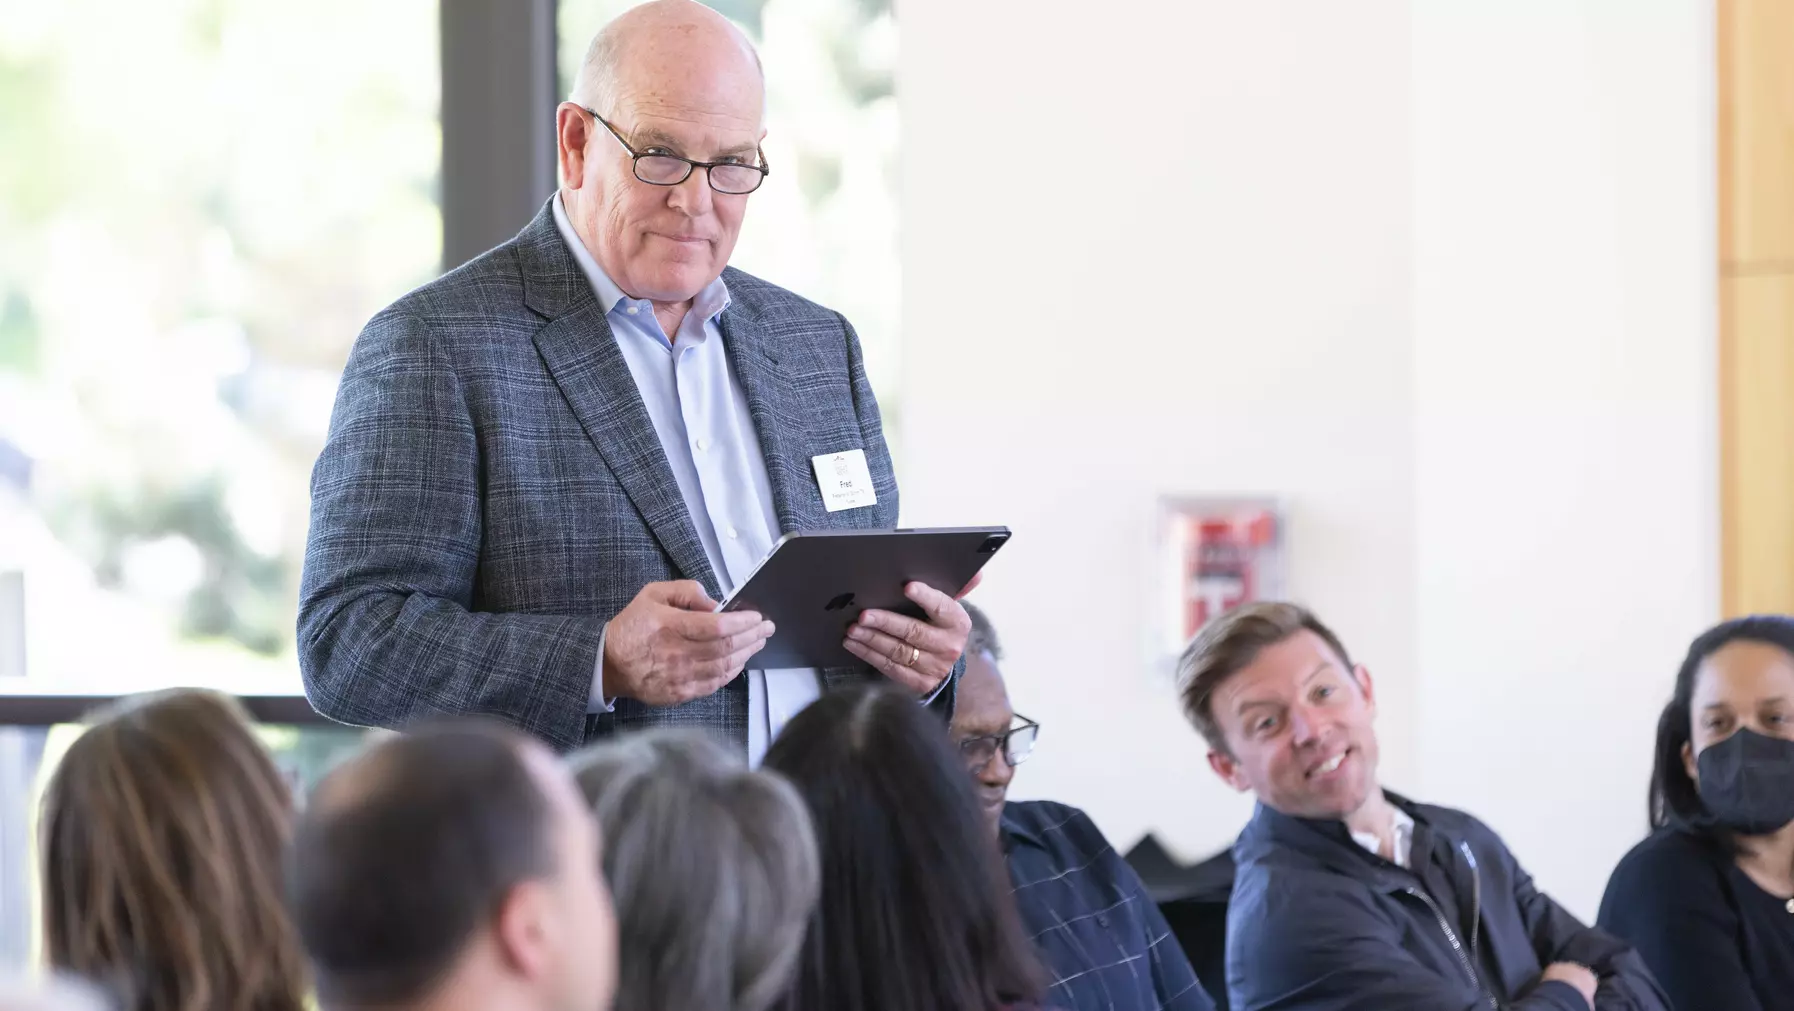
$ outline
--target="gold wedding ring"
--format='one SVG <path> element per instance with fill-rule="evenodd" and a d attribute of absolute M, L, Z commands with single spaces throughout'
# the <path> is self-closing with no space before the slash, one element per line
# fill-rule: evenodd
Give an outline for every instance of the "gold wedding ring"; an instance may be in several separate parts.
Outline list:
<path fill-rule="evenodd" d="M 920 654 L 919 648 L 912 646 L 912 653 L 906 665 L 913 667 L 917 662 L 919 660 Z"/>

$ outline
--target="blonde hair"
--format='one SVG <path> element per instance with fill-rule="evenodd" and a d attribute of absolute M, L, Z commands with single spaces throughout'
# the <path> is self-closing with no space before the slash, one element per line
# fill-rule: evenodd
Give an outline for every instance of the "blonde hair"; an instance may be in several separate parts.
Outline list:
<path fill-rule="evenodd" d="M 41 809 L 42 901 L 46 951 L 51 967 L 89 979 L 115 998 L 123 1011 L 303 1011 L 307 989 L 302 952 L 282 898 L 282 860 L 293 816 L 289 789 L 236 700 L 213 692 L 184 689 L 133 699 L 100 713 L 67 752 L 48 784 Z"/>

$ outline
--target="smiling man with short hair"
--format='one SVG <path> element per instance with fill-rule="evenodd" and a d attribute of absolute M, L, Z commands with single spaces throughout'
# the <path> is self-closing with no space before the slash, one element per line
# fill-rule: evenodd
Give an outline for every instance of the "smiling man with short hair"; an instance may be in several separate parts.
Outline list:
<path fill-rule="evenodd" d="M 1209 764 L 1230 786 L 1256 794 L 1259 808 L 1234 848 L 1237 870 L 1227 932 L 1228 990 L 1233 1011 L 1667 1011 L 1668 1003 L 1635 950 L 1599 930 L 1583 925 L 1539 890 L 1493 831 L 1462 811 L 1413 803 L 1380 787 L 1374 683 L 1367 668 L 1353 664 L 1339 638 L 1309 611 L 1289 603 L 1254 603 L 1220 616 L 1197 634 L 1178 664 L 1184 712 L 1210 744 Z"/>

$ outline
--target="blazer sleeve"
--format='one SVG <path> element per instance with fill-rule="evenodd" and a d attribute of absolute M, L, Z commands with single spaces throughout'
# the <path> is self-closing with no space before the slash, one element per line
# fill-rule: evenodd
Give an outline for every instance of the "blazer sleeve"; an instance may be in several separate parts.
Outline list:
<path fill-rule="evenodd" d="M 312 475 L 312 506 L 298 617 L 298 656 L 308 698 L 320 713 L 338 722 L 394 728 L 431 714 L 481 714 L 509 721 L 566 751 L 580 744 L 603 624 L 588 617 L 479 613 L 474 601 L 483 512 L 479 442 L 455 372 L 432 340 L 428 324 L 414 315 L 390 311 L 372 319 L 355 343 L 339 389 L 326 443 Z"/>
<path fill-rule="evenodd" d="M 1590 967 L 1600 978 L 1594 1011 L 1671 1011 L 1672 1005 L 1639 953 L 1623 941 L 1598 928 L 1585 925 L 1535 886 L 1533 881 L 1508 852 L 1514 884 L 1515 899 L 1541 965 L 1565 960 Z"/>
<path fill-rule="evenodd" d="M 1418 961 L 1404 948 L 1398 928 L 1354 887 L 1325 880 L 1294 879 L 1275 883 L 1262 873 L 1241 877 L 1236 884 L 1227 932 L 1227 967 L 1230 1007 L 1237 1011 L 1487 1011 L 1486 997 L 1466 978 L 1459 981 L 1442 976 Z M 1567 986 L 1547 984 L 1506 1005 L 1512 1011 L 1589 1011 L 1581 996 Z"/>
<path fill-rule="evenodd" d="M 1735 910 L 1713 866 L 1681 852 L 1656 848 L 1636 851 L 1620 863 L 1607 885 L 1598 921 L 1605 930 L 1634 945 L 1676 1007 L 1714 1011 L 1765 1011 L 1750 984 L 1739 946 L 1741 927 Z"/>

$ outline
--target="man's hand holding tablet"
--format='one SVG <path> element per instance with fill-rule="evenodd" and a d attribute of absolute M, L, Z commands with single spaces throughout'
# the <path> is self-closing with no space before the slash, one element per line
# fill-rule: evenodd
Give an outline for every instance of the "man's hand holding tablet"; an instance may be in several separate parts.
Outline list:
<path fill-rule="evenodd" d="M 1010 537 L 1005 527 L 914 530 L 829 531 L 786 535 L 723 606 L 723 611 L 751 611 L 776 624 L 776 631 L 753 663 L 767 668 L 868 666 L 922 697 L 935 691 L 950 674 L 963 653 L 972 626 L 958 599 L 977 585 L 982 567 Z"/>
<path fill-rule="evenodd" d="M 963 653 L 971 628 L 971 620 L 956 598 L 918 581 L 904 586 L 904 594 L 924 611 L 926 620 L 877 609 L 865 610 L 849 628 L 844 647 L 883 675 L 919 695 L 929 695 L 949 676 Z M 979 573 L 961 590 L 959 597 L 966 595 L 982 577 Z"/>

